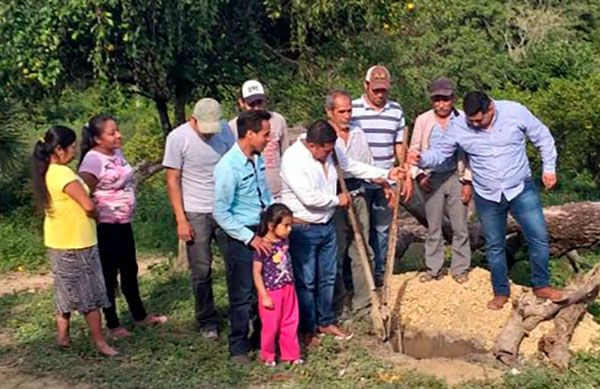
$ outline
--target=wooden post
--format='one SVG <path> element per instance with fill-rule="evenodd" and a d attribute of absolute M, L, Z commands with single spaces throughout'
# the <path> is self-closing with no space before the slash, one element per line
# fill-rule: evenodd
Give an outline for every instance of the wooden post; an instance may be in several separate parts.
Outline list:
<path fill-rule="evenodd" d="M 352 198 L 348 192 L 335 150 L 334 148 L 332 155 L 337 174 L 340 187 L 343 193 L 347 194 L 350 200 L 349 206 L 347 211 L 353 231 L 365 277 L 367 281 L 369 289 L 369 294 L 372 306 L 370 316 L 376 333 L 384 340 L 388 337 L 381 311 L 381 302 L 377 295 L 372 273 L 371 266 L 369 262 L 365 239 L 362 233 L 362 229 L 354 208 Z"/>
<path fill-rule="evenodd" d="M 394 268 L 398 230 L 399 216 L 399 209 L 400 197 L 402 186 L 402 182 L 398 181 L 396 186 L 395 195 L 395 200 L 393 208 L 393 214 L 388 237 L 388 243 L 384 276 L 384 283 L 382 297 L 382 314 L 386 327 L 386 333 L 389 334 L 391 330 L 390 325 L 391 327 L 390 313 L 387 304 L 389 300 L 389 287 Z M 409 136 L 409 129 L 406 127 L 403 134 L 403 139 L 401 152 L 399 156 L 399 165 L 402 169 L 404 165 L 408 148 Z"/>

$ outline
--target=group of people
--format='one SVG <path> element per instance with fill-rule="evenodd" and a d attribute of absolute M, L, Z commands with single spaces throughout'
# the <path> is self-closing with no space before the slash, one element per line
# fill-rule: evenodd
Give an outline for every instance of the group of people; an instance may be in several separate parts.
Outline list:
<path fill-rule="evenodd" d="M 163 161 L 168 195 L 176 219 L 178 237 L 186 243 L 198 331 L 207 339 L 219 338 L 219 322 L 213 296 L 211 243 L 216 242 L 224 256 L 229 304 L 229 350 L 233 361 L 247 365 L 251 348 L 260 348 L 260 360 L 270 367 L 276 364 L 277 341 L 280 361 L 302 364 L 299 334 L 307 347 L 319 346 L 322 335 L 348 341 L 353 334 L 339 325 L 339 314 L 346 311 L 358 320 L 370 313 L 370 285 L 383 286 L 388 237 L 394 207 L 399 201 L 429 224 L 425 251 L 426 271 L 418 279 L 425 283 L 444 277 L 444 225 L 450 220 L 452 247 L 451 276 L 460 284 L 468 282 L 470 251 L 467 223 L 467 206 L 473 197 L 483 227 L 494 295 L 487 308 L 502 309 L 509 296 L 505 251 L 506 217 L 509 211 L 522 226 L 529 245 L 532 268 L 532 285 L 537 296 L 561 302 L 562 292 L 548 285 L 548 241 L 539 197 L 524 148 L 527 137 L 541 150 L 544 171 L 543 182 L 548 189 L 556 185 L 554 141 L 548 129 L 523 106 L 515 102 L 493 100 L 480 91 L 466 94 L 462 112 L 455 108 L 455 85 L 445 77 L 433 81 L 429 87 L 432 109 L 417 117 L 406 164 L 394 167 L 403 151 L 402 140 L 407 123 L 401 106 L 388 98 L 392 78 L 385 66 L 375 65 L 366 72 L 363 96 L 353 100 L 345 90 L 330 90 L 325 99 L 326 119 L 316 121 L 291 144 L 285 117 L 267 109 L 268 101 L 264 86 L 254 79 L 244 82 L 238 101 L 240 115 L 227 123 L 217 100 L 205 97 L 196 103 L 190 119 L 168 134 Z M 75 310 L 85 314 L 97 349 L 108 355 L 116 353 L 102 337 L 98 308 L 103 308 L 112 336 L 128 336 L 130 331 L 120 326 L 113 304 L 117 273 L 121 272 L 121 286 L 136 324 L 163 324 L 165 316 L 147 314 L 139 296 L 131 220 L 135 202 L 132 172 L 121 151 L 121 139 L 115 119 L 97 115 L 84 128 L 79 177 L 66 166 L 74 157 L 75 133 L 70 129 L 55 126 L 36 144 L 34 182 L 45 215 L 45 239 L 53 265 L 56 287 L 58 344 L 68 345 L 68 317 Z M 365 272 L 359 253 L 366 252 L 373 272 Z M 351 224 L 346 208 L 353 207 L 359 223 Z M 362 234 L 366 243 L 363 251 L 355 234 Z M 394 185 L 401 185 L 400 199 L 395 196 Z"/>

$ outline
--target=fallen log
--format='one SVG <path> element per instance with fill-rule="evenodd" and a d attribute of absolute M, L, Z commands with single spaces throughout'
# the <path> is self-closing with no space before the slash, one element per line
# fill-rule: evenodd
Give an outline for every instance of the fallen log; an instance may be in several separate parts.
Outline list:
<path fill-rule="evenodd" d="M 569 254 L 571 260 L 576 257 L 572 251 L 577 249 L 590 248 L 600 244 L 600 202 L 577 202 L 544 208 L 544 214 L 547 225 L 551 255 L 557 257 Z M 398 236 L 396 252 L 396 260 L 401 259 L 412 242 L 424 242 L 427 235 L 427 229 L 422 219 L 412 218 L 410 220 L 405 218 L 398 230 Z M 520 227 L 510 216 L 507 227 L 507 233 L 509 237 L 507 255 L 509 256 L 525 244 Z M 469 233 L 472 251 L 484 248 L 485 241 L 481 225 L 478 221 L 470 221 L 469 226 Z"/>
<path fill-rule="evenodd" d="M 546 355 L 552 364 L 560 370 L 566 370 L 569 366 L 569 362 L 571 354 L 569 351 L 569 343 L 576 327 L 583 317 L 586 311 L 585 304 L 574 304 L 561 310 L 554 319 L 554 327 L 552 331 L 541 338 L 538 344 L 538 349 Z"/>
<path fill-rule="evenodd" d="M 564 289 L 565 302 L 561 304 L 554 303 L 548 300 L 538 298 L 530 291 L 524 293 L 514 301 L 511 315 L 496 339 L 493 350 L 494 356 L 502 362 L 511 366 L 517 363 L 518 351 L 523 338 L 533 330 L 540 322 L 554 318 L 560 311 L 574 304 L 581 304 L 585 305 L 596 298 L 600 289 L 600 264 L 598 264 L 583 277 L 575 280 Z M 568 347 L 564 352 L 568 353 Z"/>

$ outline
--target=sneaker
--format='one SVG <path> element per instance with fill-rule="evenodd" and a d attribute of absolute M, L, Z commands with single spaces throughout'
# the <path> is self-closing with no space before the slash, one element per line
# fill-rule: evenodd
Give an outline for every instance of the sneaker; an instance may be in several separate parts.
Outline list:
<path fill-rule="evenodd" d="M 215 329 L 202 329 L 198 331 L 202 337 L 208 340 L 217 340 L 219 337 L 218 331 Z"/>
<path fill-rule="evenodd" d="M 300 365 L 304 364 L 304 360 L 300 358 L 292 361 L 291 360 L 291 365 Z"/>
<path fill-rule="evenodd" d="M 264 361 L 264 365 L 267 367 L 276 367 L 277 364 L 276 361 L 272 360 L 274 361 Z"/>
<path fill-rule="evenodd" d="M 323 334 L 330 335 L 334 336 L 334 339 L 339 340 L 349 340 L 353 337 L 353 333 L 349 332 L 347 332 L 339 327 L 333 324 L 324 327 L 320 326 L 319 328 L 319 332 Z"/>
<path fill-rule="evenodd" d="M 252 362 L 251 361 L 250 357 L 246 354 L 242 354 L 238 355 L 235 355 L 231 357 L 231 360 L 238 365 L 248 365 Z"/>

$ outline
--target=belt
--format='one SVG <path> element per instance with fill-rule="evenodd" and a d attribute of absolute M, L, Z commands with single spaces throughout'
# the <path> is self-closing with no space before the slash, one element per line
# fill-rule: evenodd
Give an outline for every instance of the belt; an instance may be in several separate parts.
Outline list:
<path fill-rule="evenodd" d="M 330 221 L 334 218 L 329 218 L 331 219 L 326 222 L 322 223 L 319 223 L 309 222 L 300 218 L 294 217 L 292 218 L 292 222 L 293 224 L 312 225 L 326 225 L 330 223 Z"/>

